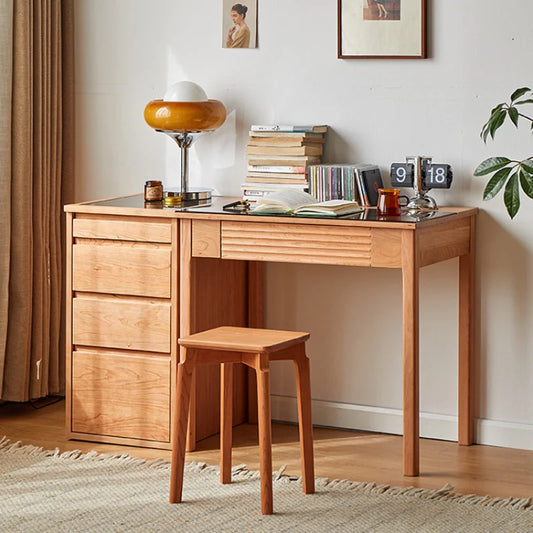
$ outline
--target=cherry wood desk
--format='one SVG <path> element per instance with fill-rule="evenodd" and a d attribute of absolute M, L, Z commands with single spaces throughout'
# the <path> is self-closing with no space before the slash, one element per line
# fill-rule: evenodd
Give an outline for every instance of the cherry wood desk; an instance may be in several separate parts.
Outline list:
<path fill-rule="evenodd" d="M 139 195 L 66 206 L 69 245 L 74 247 L 98 242 L 102 229 L 112 223 L 119 232 L 121 221 L 142 221 L 158 226 L 170 225 L 169 239 L 154 239 L 171 244 L 168 257 L 172 264 L 169 276 L 174 280 L 168 295 L 171 306 L 180 305 L 170 313 L 171 344 L 162 348 L 146 347 L 152 360 L 157 350 L 170 353 L 170 396 L 173 392 L 178 354 L 175 344 L 178 335 L 185 335 L 220 324 L 262 326 L 262 263 L 268 261 L 401 269 L 403 296 L 403 475 L 414 476 L 419 475 L 419 272 L 422 267 L 452 258 L 459 257 L 458 444 L 469 445 L 473 443 L 472 376 L 473 313 L 475 226 L 477 209 L 460 207 L 443 208 L 425 218 L 405 217 L 378 221 L 374 210 L 340 219 L 247 215 L 225 212 L 222 208 L 231 198 L 214 198 L 211 206 L 180 210 L 145 208 Z M 84 323 L 84 313 L 76 313 L 76 298 L 80 276 L 69 273 L 67 285 L 75 305 L 67 303 L 67 353 L 88 351 L 84 346 L 100 342 L 94 333 L 86 335 L 86 330 L 96 329 Z M 193 415 L 206 400 L 201 382 L 197 380 L 197 393 L 192 395 L 193 401 L 188 447 L 193 450 L 196 441 L 206 435 L 201 426 L 203 417 Z M 67 420 L 74 419 L 82 409 L 76 406 L 76 382 L 85 383 L 72 369 L 68 367 L 67 402 Z M 201 268 L 209 268 L 217 288 L 229 287 L 222 301 L 216 301 L 214 286 L 204 286 L 200 280 Z M 80 431 L 73 421 L 67 431 L 72 438 L 86 438 L 89 433 L 98 439 L 105 430 L 85 427 Z M 125 233 L 109 237 L 122 243 L 135 238 Z M 127 277 L 127 258 L 121 253 L 123 274 Z M 124 437 L 107 438 L 109 442 L 120 442 Z M 100 225 L 98 231 L 89 223 L 92 219 Z M 233 270 L 217 271 L 231 263 Z M 94 274 L 94 269 L 84 273 L 85 279 Z M 245 286 L 233 282 L 240 277 Z M 129 436 L 131 442 L 139 443 L 139 439 Z M 112 348 L 129 350 L 131 346 Z M 213 395 L 212 406 L 218 399 Z M 205 310 L 200 316 L 198 308 Z"/>

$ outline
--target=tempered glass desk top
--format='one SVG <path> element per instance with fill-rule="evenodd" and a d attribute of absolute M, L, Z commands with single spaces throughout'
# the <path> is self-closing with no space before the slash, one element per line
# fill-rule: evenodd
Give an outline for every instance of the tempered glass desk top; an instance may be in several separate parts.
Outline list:
<path fill-rule="evenodd" d="M 375 208 L 368 208 L 359 213 L 337 217 L 333 217 L 317 215 L 296 216 L 287 214 L 255 214 L 251 211 L 238 211 L 227 206 L 240 198 L 214 195 L 211 202 L 205 205 L 177 207 L 164 207 L 161 202 L 145 202 L 142 194 L 137 195 L 128 196 L 91 202 L 84 205 L 121 208 L 131 208 L 151 210 L 161 210 L 188 213 L 206 213 L 222 215 L 240 215 L 244 217 L 258 217 L 303 219 L 312 218 L 327 220 L 359 220 L 363 221 L 411 223 L 440 218 L 452 215 L 453 211 L 442 210 L 430 211 L 408 211 L 403 208 L 401 216 L 379 217 Z"/>

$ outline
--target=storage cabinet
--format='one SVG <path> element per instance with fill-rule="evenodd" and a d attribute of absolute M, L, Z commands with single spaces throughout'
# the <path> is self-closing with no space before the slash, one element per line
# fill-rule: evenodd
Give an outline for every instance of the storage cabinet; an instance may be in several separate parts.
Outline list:
<path fill-rule="evenodd" d="M 67 206 L 67 432 L 69 438 L 170 449 L 171 409 L 179 351 L 178 347 L 180 302 L 179 293 L 180 222 L 173 211 L 159 210 L 156 215 L 145 209 L 92 209 L 91 205 L 78 204 Z M 194 282 L 206 296 L 199 299 L 191 321 L 197 331 L 223 324 L 247 325 L 247 264 L 239 261 L 207 262 L 196 263 L 193 272 Z M 195 380 L 191 450 L 196 441 L 218 432 L 219 402 L 219 365 L 200 368 Z M 235 376 L 235 424 L 247 419 L 246 372 L 242 368 Z"/>

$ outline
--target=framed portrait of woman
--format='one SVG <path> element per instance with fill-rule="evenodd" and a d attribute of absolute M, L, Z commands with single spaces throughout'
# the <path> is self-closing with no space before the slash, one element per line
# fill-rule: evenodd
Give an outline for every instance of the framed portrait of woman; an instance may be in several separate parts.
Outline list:
<path fill-rule="evenodd" d="M 426 0 L 338 0 L 338 58 L 426 58 Z"/>
<path fill-rule="evenodd" d="M 223 13 L 222 46 L 225 48 L 256 48 L 257 44 L 257 0 L 241 0 L 239 3 L 234 0 L 223 0 Z"/>

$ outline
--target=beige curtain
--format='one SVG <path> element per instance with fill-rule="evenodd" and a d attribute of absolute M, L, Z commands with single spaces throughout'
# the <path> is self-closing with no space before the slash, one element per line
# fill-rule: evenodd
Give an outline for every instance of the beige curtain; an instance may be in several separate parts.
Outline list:
<path fill-rule="evenodd" d="M 0 0 L 0 224 L 0 400 L 23 401 L 60 392 L 64 387 L 64 246 L 62 205 L 72 201 L 73 183 L 73 91 L 72 0 Z"/>

